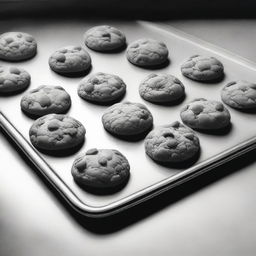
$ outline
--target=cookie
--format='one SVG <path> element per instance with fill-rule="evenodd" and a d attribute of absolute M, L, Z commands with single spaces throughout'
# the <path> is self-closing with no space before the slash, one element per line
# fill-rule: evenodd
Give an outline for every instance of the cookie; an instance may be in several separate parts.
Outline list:
<path fill-rule="evenodd" d="M 197 155 L 200 148 L 200 144 L 199 139 L 196 135 L 190 128 L 186 127 L 177 121 L 172 124 L 155 128 L 155 129 L 150 132 L 145 139 L 145 150 L 147 155 L 154 160 L 160 163 L 179 163 L 191 159 Z"/>
<path fill-rule="evenodd" d="M 163 42 L 152 39 L 140 39 L 130 44 L 127 50 L 127 58 L 132 64 L 143 67 L 156 66 L 162 64 L 166 62 L 168 58 L 168 50 L 166 46 Z"/>
<path fill-rule="evenodd" d="M 79 46 L 66 46 L 56 51 L 50 56 L 49 61 L 49 65 L 52 70 L 58 73 L 63 74 L 70 74 L 84 72 L 88 70 L 91 66 L 91 58 L 89 54 L 86 50 Z"/>
<path fill-rule="evenodd" d="M 22 110 L 26 113 L 30 115 L 37 116 L 42 116 L 47 114 L 54 113 L 59 114 L 67 112 L 71 105 L 71 99 L 69 95 L 62 87 L 58 86 L 52 86 L 42 85 L 37 88 L 30 91 L 22 97 L 20 104 Z"/>
<path fill-rule="evenodd" d="M 111 133 L 117 135 L 129 136 L 142 134 L 151 128 L 153 124 L 153 119 L 152 115 L 148 109 L 143 104 L 139 103 L 123 102 L 125 103 L 117 103 L 108 108 L 105 112 L 102 117 L 102 122 L 105 129 Z"/>
<path fill-rule="evenodd" d="M 0 66 L 0 93 L 14 93 L 19 92 L 24 90 L 29 86 L 31 78 L 28 72 L 21 68 L 6 66 Z"/>
<path fill-rule="evenodd" d="M 213 57 L 194 55 L 184 62 L 181 67 L 181 71 L 183 75 L 193 80 L 200 81 L 213 81 L 222 78 L 224 74 L 224 69 L 223 65 L 220 61 Z"/>
<path fill-rule="evenodd" d="M 112 102 L 118 99 L 119 99 L 125 94 L 126 90 L 126 85 L 123 80 L 119 77 L 115 75 L 104 73 L 97 73 L 93 75 L 88 79 L 86 78 L 81 81 L 78 88 L 78 95 L 82 98 L 86 100 L 98 103 L 105 103 Z"/>
<path fill-rule="evenodd" d="M 122 48 L 124 46 L 126 42 L 126 38 L 124 34 L 118 29 L 117 28 L 106 25 L 101 25 L 103 26 L 97 26 L 90 29 L 84 34 L 84 41 L 86 46 L 93 50 L 98 51 L 105 52 L 114 50 Z"/>
<path fill-rule="evenodd" d="M 76 147 L 84 141 L 85 133 L 85 128 L 80 122 L 73 118 L 66 115 L 58 114 L 49 114 L 39 118 L 34 122 L 29 131 L 29 135 L 31 142 L 36 148 L 49 151 L 53 151 L 70 149 Z"/>
<path fill-rule="evenodd" d="M 185 94 L 185 88 L 183 84 L 182 84 L 180 80 L 173 76 L 168 74 L 151 74 L 147 76 L 145 80 L 143 80 L 139 87 L 139 92 L 141 97 L 145 100 L 155 103 L 171 103 L 176 101 L 179 99 L 183 98 Z"/>
<path fill-rule="evenodd" d="M 25 60 L 31 58 L 36 54 L 37 50 L 37 45 L 36 41 L 33 36 L 29 34 L 21 32 L 8 32 L 0 35 L 0 59 L 8 61 L 20 61 Z"/>
<path fill-rule="evenodd" d="M 251 109 L 256 108 L 256 84 L 246 81 L 241 80 L 239 81 L 235 81 L 231 82 L 224 86 L 221 92 L 221 95 L 222 101 L 231 107 L 238 109 Z"/>
<path fill-rule="evenodd" d="M 128 181 L 130 173 L 130 166 L 128 160 L 119 151 L 112 149 L 98 149 L 94 148 L 89 150 L 84 154 L 76 158 L 73 164 L 72 169 L 72 173 L 74 180 L 85 188 L 97 188 L 99 189 L 114 188 L 121 185 L 126 183 Z"/>
<path fill-rule="evenodd" d="M 205 129 L 209 130 L 220 129 L 226 127 L 230 124 L 230 119 L 231 119 L 229 111 L 227 110 L 221 102 L 213 100 L 208 100 L 202 98 L 196 99 L 183 107 L 180 113 L 181 118 L 184 124 L 192 128 L 197 129 Z"/>

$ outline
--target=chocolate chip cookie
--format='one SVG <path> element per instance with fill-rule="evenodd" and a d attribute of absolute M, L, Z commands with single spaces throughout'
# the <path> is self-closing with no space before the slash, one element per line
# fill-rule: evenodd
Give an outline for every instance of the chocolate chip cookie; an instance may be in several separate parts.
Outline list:
<path fill-rule="evenodd" d="M 147 154 L 154 160 L 160 163 L 179 163 L 190 159 L 196 156 L 199 151 L 200 147 L 199 139 L 194 132 L 194 131 L 187 127 L 186 127 L 177 121 L 172 124 L 159 127 L 156 128 L 149 133 L 145 139 L 145 150 Z"/>
<path fill-rule="evenodd" d="M 185 88 L 181 81 L 175 77 L 169 74 L 150 74 L 142 81 L 139 87 L 139 92 L 141 97 L 146 100 L 150 102 L 157 103 L 171 103 L 176 101 L 179 99 L 184 97 L 185 93 Z"/>
<path fill-rule="evenodd" d="M 201 99 L 196 99 L 183 107 L 180 113 L 181 118 L 184 124 L 192 128 L 197 129 L 201 129 L 212 130 L 219 129 L 229 126 L 231 117 L 229 112 L 224 106 L 221 102 L 213 100 L 207 100 L 203 98 L 199 98 Z"/>
<path fill-rule="evenodd" d="M 91 66 L 91 58 L 88 52 L 80 46 L 66 46 L 56 51 L 50 56 L 49 61 L 49 65 L 52 70 L 60 74 L 74 74 L 84 72 L 88 70 Z"/>
<path fill-rule="evenodd" d="M 119 77 L 115 75 L 100 72 L 93 75 L 88 79 L 86 78 L 81 81 L 78 88 L 78 95 L 83 99 L 97 103 L 109 103 L 121 98 L 125 93 L 126 91 L 126 85 L 123 80 Z"/>
<path fill-rule="evenodd" d="M 156 66 L 157 66 L 166 62 L 168 58 L 168 54 L 169 54 L 167 47 L 163 42 L 152 39 L 140 39 L 128 45 L 127 54 L 127 58 L 132 64 L 143 67 Z"/>
<path fill-rule="evenodd" d="M 145 132 L 151 128 L 153 124 L 153 119 L 152 115 L 148 109 L 143 104 L 139 103 L 123 102 L 125 103 L 117 103 L 108 108 L 105 112 L 102 117 L 102 121 L 104 128 L 108 131 L 113 134 L 118 135 L 128 136 L 141 134 Z"/>
<path fill-rule="evenodd" d="M 31 78 L 28 72 L 21 68 L 6 66 L 0 66 L 0 93 L 16 93 L 24 90 L 29 86 Z"/>
<path fill-rule="evenodd" d="M 84 154 L 76 158 L 73 164 L 72 169 L 72 173 L 74 180 L 85 188 L 95 188 L 99 189 L 114 188 L 121 185 L 126 183 L 128 181 L 130 173 L 130 166 L 128 161 L 125 156 L 118 151 L 113 149 L 98 149 L 94 148 L 89 150 Z"/>
<path fill-rule="evenodd" d="M 29 34 L 21 32 L 8 32 L 0 35 L 0 59 L 8 61 L 20 61 L 25 60 L 31 58 L 36 54 L 37 50 L 37 45 L 36 41 L 33 36 Z"/>
<path fill-rule="evenodd" d="M 70 149 L 76 147 L 84 141 L 85 133 L 85 128 L 80 122 L 73 118 L 66 115 L 58 114 L 49 114 L 35 120 L 29 131 L 29 136 L 32 143 L 36 148 L 49 151 L 53 151 Z"/>
<path fill-rule="evenodd" d="M 71 105 L 71 99 L 68 93 L 60 86 L 52 86 L 42 85 L 37 88 L 30 91 L 22 97 L 20 104 L 23 111 L 28 114 L 39 117 L 47 114 L 54 113 L 59 114 L 67 112 Z"/>
<path fill-rule="evenodd" d="M 213 57 L 194 55 L 184 62 L 181 67 L 181 71 L 183 75 L 193 80 L 200 81 L 213 81 L 222 78 L 224 74 L 224 69 L 223 65 L 220 61 Z"/>
<path fill-rule="evenodd" d="M 90 29 L 84 34 L 85 45 L 91 49 L 97 51 L 105 52 L 114 50 L 122 48 L 125 44 L 126 42 L 126 38 L 124 34 L 118 29 L 117 28 L 106 25 L 101 25 L 103 26 L 97 26 Z"/>
<path fill-rule="evenodd" d="M 232 107 L 238 109 L 249 109 L 256 108 L 256 84 L 248 81 L 241 80 L 239 81 L 235 81 L 231 82 L 224 86 L 221 92 L 221 97 L 223 102 Z"/>

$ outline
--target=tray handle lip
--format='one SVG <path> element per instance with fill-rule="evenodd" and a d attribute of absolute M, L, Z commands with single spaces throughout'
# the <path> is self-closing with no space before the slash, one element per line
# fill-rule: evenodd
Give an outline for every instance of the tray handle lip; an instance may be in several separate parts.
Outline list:
<path fill-rule="evenodd" d="M 126 209 L 136 205 L 143 201 L 148 200 L 152 197 L 164 192 L 165 191 L 197 176 L 218 166 L 227 161 L 231 158 L 256 148 L 256 136 L 232 148 L 218 154 L 181 172 L 154 184 L 112 203 L 102 206 L 91 206 L 82 202 L 59 176 L 30 144 L 24 137 L 13 125 L 4 114 L 0 110 L 0 125 L 21 149 L 30 160 L 45 177 L 58 191 L 71 206 L 77 211 L 85 216 L 95 218 L 108 217 Z M 20 144 L 21 140 L 25 146 Z M 47 173 L 44 172 L 46 168 Z"/>

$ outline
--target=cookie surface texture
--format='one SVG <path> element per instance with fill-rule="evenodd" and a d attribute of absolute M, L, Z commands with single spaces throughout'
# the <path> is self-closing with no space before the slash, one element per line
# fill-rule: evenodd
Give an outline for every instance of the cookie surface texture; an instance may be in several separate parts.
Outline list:
<path fill-rule="evenodd" d="M 183 84 L 182 84 L 180 80 L 173 76 L 168 74 L 150 74 L 142 81 L 139 87 L 139 92 L 141 97 L 145 100 L 150 101 L 148 102 L 165 103 L 170 103 L 175 101 L 185 96 L 185 88 Z"/>
<path fill-rule="evenodd" d="M 78 145 L 84 141 L 85 133 L 85 128 L 80 122 L 73 118 L 66 115 L 58 114 L 49 114 L 35 120 L 35 121 L 31 127 L 29 133 L 30 139 L 32 143 L 36 148 L 50 151 L 59 150 L 70 149 Z"/>
<path fill-rule="evenodd" d="M 231 119 L 229 111 L 227 110 L 221 102 L 213 100 L 207 100 L 202 98 L 200 99 L 196 99 L 183 107 L 180 113 L 181 118 L 184 124 L 192 128 L 199 129 L 207 129 L 211 130 L 224 128 L 230 124 L 230 119 Z"/>
<path fill-rule="evenodd" d="M 71 99 L 68 93 L 62 87 L 58 86 L 51 86 L 43 85 L 30 91 L 22 97 L 20 105 L 23 111 L 29 114 L 37 116 L 42 116 L 47 114 L 54 113 L 59 114 L 67 112 L 71 105 Z"/>
<path fill-rule="evenodd" d="M 119 77 L 115 75 L 104 73 L 100 72 L 102 73 L 97 73 L 93 75 L 88 79 L 88 78 L 83 79 L 80 83 L 78 89 L 78 95 L 82 98 L 86 100 L 98 103 L 106 103 L 111 102 L 120 98 L 125 94 L 126 90 L 126 85 L 123 80 Z"/>
<path fill-rule="evenodd" d="M 222 63 L 217 59 L 213 57 L 204 56 L 198 55 L 194 55 L 184 62 L 181 67 L 181 71 L 183 75 L 193 80 L 200 81 L 213 81 L 222 78 L 224 74 L 224 67 Z"/>
<path fill-rule="evenodd" d="M 21 68 L 6 66 L 0 66 L 0 93 L 15 93 L 21 91 L 22 91 L 28 87 L 30 83 L 31 78 L 28 72 Z"/>
<path fill-rule="evenodd" d="M 83 72 L 87 71 L 91 66 L 91 58 L 89 54 L 86 50 L 79 46 L 65 46 L 67 47 L 63 47 L 56 51 L 50 56 L 49 61 L 49 65 L 52 70 L 58 73 L 63 74 L 69 74 Z"/>
<path fill-rule="evenodd" d="M 122 32 L 118 29 L 114 27 L 106 25 L 101 25 L 103 26 L 97 26 L 90 29 L 84 34 L 84 37 L 85 45 L 91 49 L 97 51 L 103 51 L 101 52 L 115 50 L 121 48 L 125 45 L 126 41 L 126 38 L 123 32 Z"/>
<path fill-rule="evenodd" d="M 105 112 L 102 117 L 102 122 L 105 129 L 111 133 L 118 135 L 122 135 L 126 136 L 142 134 L 151 128 L 153 124 L 153 119 L 152 115 L 145 105 L 138 103 L 125 102 L 121 103 L 117 103 L 108 108 Z"/>
<path fill-rule="evenodd" d="M 145 139 L 145 150 L 147 154 L 154 160 L 161 163 L 177 163 L 185 161 L 190 159 L 194 157 L 198 153 L 200 148 L 200 144 L 199 140 L 194 131 L 189 128 L 178 122 L 173 122 L 175 123 L 169 125 L 158 127 L 153 130 L 149 133 Z"/>
<path fill-rule="evenodd" d="M 135 65 L 144 67 L 151 66 L 156 66 L 162 64 L 167 61 L 169 52 L 168 51 L 167 47 L 163 42 L 152 39 L 140 39 L 128 45 L 127 54 L 127 58 L 131 63 Z"/>
<path fill-rule="evenodd" d="M 231 82 L 224 86 L 221 92 L 221 97 L 223 102 L 230 106 L 234 108 L 241 109 L 249 109 L 256 108 L 256 84 L 246 81 L 241 80 L 237 81 Z"/>
<path fill-rule="evenodd" d="M 84 154 L 76 158 L 73 164 L 72 169 L 72 174 L 75 181 L 85 187 L 94 188 L 98 188 L 102 189 L 107 188 L 113 188 L 127 182 L 129 178 L 130 172 L 130 166 L 128 161 L 125 156 L 118 151 L 113 149 L 98 149 L 94 148 L 89 150 Z"/>
<path fill-rule="evenodd" d="M 8 32 L 0 35 L 0 59 L 8 61 L 20 61 L 32 58 L 36 53 L 37 51 L 37 43 L 33 36 L 29 34 L 21 32 Z"/>

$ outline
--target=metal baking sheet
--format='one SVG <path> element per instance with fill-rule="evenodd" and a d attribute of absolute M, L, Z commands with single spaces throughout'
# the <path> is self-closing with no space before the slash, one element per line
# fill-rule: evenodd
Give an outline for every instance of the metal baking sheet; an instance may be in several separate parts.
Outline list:
<path fill-rule="evenodd" d="M 201 143 L 201 153 L 197 162 L 188 169 L 181 169 L 165 167 L 155 163 L 145 154 L 143 140 L 135 142 L 129 142 L 118 139 L 105 131 L 101 122 L 101 117 L 107 106 L 99 106 L 82 100 L 77 94 L 78 83 L 82 78 L 63 77 L 49 70 L 48 61 L 49 55 L 58 48 L 67 45 L 83 45 L 83 33 L 88 29 L 93 26 L 105 23 L 79 20 L 57 20 L 45 21 L 43 20 L 1 21 L 1 32 L 12 31 L 23 31 L 34 35 L 38 43 L 38 53 L 32 60 L 16 63 L 9 63 L 1 61 L 0 64 L 17 66 L 25 69 L 31 74 L 32 80 L 29 90 L 43 84 L 63 86 L 72 97 L 72 106 L 68 114 L 82 122 L 86 129 L 86 140 L 82 148 L 74 155 L 63 157 L 50 156 L 39 152 L 32 147 L 29 141 L 28 132 L 33 121 L 20 111 L 20 99 L 25 92 L 17 95 L 0 98 L 0 122 L 2 127 L 38 168 L 71 205 L 78 211 L 85 215 L 92 217 L 100 217 L 111 215 L 148 199 L 164 191 L 180 184 L 227 161 L 250 150 L 256 146 L 256 113 L 243 113 L 230 108 L 232 123 L 230 131 L 224 134 L 214 134 L 197 133 Z M 101 72 L 112 73 L 121 76 L 127 85 L 127 93 L 122 101 L 141 102 L 149 108 L 154 117 L 154 126 L 167 124 L 180 119 L 179 112 L 181 106 L 198 97 L 220 100 L 220 92 L 223 85 L 232 80 L 241 79 L 255 81 L 256 65 L 223 50 L 200 41 L 172 28 L 148 22 L 111 22 L 106 22 L 119 28 L 126 34 L 128 43 L 143 37 L 155 38 L 165 42 L 170 52 L 170 62 L 168 66 L 157 70 L 148 70 L 134 66 L 128 62 L 125 56 L 125 52 L 107 54 L 94 52 L 87 49 L 92 58 L 92 69 L 90 73 Z M 91 147 L 119 149 L 128 159 L 131 166 L 131 176 L 127 185 L 119 192 L 109 195 L 96 195 L 83 191 L 73 180 L 71 173 L 71 167 L 75 156 Z M 138 92 L 138 86 L 145 76 L 153 72 L 167 72 L 176 76 L 182 81 L 186 89 L 186 99 L 177 106 L 161 106 L 149 103 L 141 99 Z M 184 60 L 194 54 L 203 54 L 217 57 L 225 66 L 225 77 L 220 83 L 206 84 L 192 81 L 181 75 L 180 66 Z"/>

